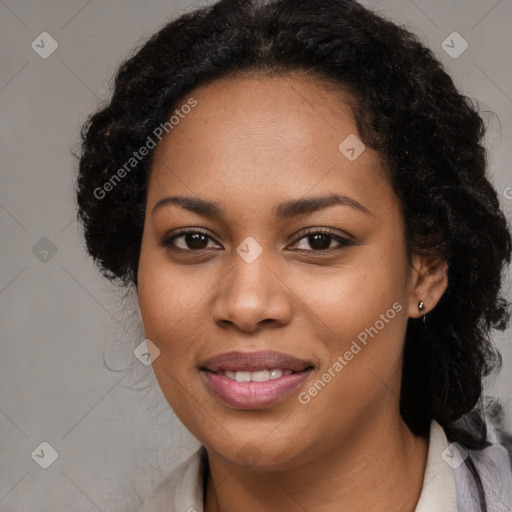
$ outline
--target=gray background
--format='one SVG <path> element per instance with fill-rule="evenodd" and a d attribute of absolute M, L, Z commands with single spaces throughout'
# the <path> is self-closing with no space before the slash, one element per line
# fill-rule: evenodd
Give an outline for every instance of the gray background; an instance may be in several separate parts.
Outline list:
<path fill-rule="evenodd" d="M 134 511 L 162 477 L 197 448 L 197 443 L 178 421 L 161 396 L 150 369 L 133 357 L 132 350 L 144 338 L 131 293 L 123 294 L 100 277 L 85 253 L 75 219 L 73 192 L 76 162 L 70 152 L 77 149 L 79 126 L 99 102 L 108 98 L 111 74 L 141 39 L 150 35 L 169 19 L 200 3 L 183 0 L 120 1 L 78 0 L 0 0 L 0 68 L 1 150 L 0 227 L 2 239 L 2 262 L 0 270 L 0 300 L 2 335 L 0 366 L 0 511 Z M 512 0 L 390 0 L 366 3 L 417 33 L 437 54 L 464 93 L 479 100 L 482 109 L 496 114 L 486 114 L 492 178 L 508 216 L 512 218 L 511 134 L 512 130 Z M 496 338 L 504 357 L 504 371 L 487 385 L 487 394 L 499 396 L 508 406 L 509 421 L 512 401 L 512 346 L 510 330 Z M 58 452 L 58 459 L 47 469 L 40 468 L 30 455 L 45 440 Z M 455 30 L 469 43 L 469 48 L 457 58 L 450 57 L 440 45 Z M 59 43 L 56 51 L 44 60 L 30 45 L 45 30 Z M 509 280 L 506 294 L 512 299 Z"/>

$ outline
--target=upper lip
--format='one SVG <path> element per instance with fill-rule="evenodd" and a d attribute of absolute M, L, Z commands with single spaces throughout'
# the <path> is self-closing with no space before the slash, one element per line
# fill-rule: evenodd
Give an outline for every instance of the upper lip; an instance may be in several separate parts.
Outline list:
<path fill-rule="evenodd" d="M 271 351 L 249 352 L 237 352 L 233 351 L 208 358 L 202 365 L 201 369 L 213 372 L 234 371 L 256 371 L 268 369 L 276 369 L 291 370 L 297 372 L 313 366 L 310 362 L 295 357 L 288 354 Z"/>

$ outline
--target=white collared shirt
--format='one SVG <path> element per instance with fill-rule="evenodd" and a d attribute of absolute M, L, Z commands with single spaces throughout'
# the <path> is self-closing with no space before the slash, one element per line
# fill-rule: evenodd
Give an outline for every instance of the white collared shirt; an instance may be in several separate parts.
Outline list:
<path fill-rule="evenodd" d="M 464 460 L 470 453 L 481 477 L 486 494 L 488 512 L 512 512 L 512 473 L 511 462 L 505 448 L 500 445 L 493 445 L 480 451 L 466 450 L 456 443 L 449 443 L 441 426 L 435 420 L 431 422 L 428 452 L 422 490 L 415 512 L 481 512 L 475 485 Z M 203 512 L 205 456 L 202 447 L 162 480 L 145 502 L 141 512 Z"/>

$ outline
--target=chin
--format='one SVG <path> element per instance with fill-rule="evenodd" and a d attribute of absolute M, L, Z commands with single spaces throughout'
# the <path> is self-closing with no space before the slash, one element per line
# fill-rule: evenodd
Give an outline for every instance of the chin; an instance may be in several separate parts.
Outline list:
<path fill-rule="evenodd" d="M 265 434 L 253 436 L 247 434 L 238 438 L 231 438 L 222 442 L 208 440 L 203 443 L 207 449 L 223 459 L 228 463 L 240 468 L 253 469 L 264 471 L 277 471 L 289 469 L 298 464 L 300 459 L 306 459 L 305 449 L 303 444 L 297 442 L 297 437 L 287 442 L 274 433 L 274 442 L 269 442 L 270 437 Z"/>

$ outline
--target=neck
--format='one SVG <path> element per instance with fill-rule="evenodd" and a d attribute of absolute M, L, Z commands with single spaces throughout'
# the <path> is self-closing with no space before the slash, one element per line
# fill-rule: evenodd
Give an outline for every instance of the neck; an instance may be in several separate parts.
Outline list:
<path fill-rule="evenodd" d="M 349 510 L 353 512 L 387 512 L 394 509 L 403 512 L 413 512 L 421 493 L 428 448 L 428 439 L 414 435 L 400 418 L 393 422 L 388 419 L 378 426 L 357 430 L 339 446 L 331 446 L 306 462 L 287 470 L 269 471 L 242 468 L 230 464 L 213 453 L 208 452 L 209 470 L 204 502 L 204 512 L 232 512 L 242 510 L 246 512 L 268 512 L 278 510 L 314 510 L 318 512 L 337 510 Z"/>

